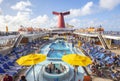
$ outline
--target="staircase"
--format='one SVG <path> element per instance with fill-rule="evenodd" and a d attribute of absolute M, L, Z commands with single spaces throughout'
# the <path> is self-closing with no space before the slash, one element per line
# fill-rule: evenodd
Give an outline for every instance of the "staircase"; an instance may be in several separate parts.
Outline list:
<path fill-rule="evenodd" d="M 13 48 L 18 46 L 23 37 L 22 35 L 19 35 L 13 46 Z"/>
<path fill-rule="evenodd" d="M 109 48 L 105 40 L 100 33 L 98 33 L 98 37 L 104 49 L 109 49 Z"/>

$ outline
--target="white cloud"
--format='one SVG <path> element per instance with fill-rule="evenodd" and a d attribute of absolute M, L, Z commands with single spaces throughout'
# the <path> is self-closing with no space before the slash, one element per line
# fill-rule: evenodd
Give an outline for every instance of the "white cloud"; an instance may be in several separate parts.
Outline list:
<path fill-rule="evenodd" d="M 47 15 L 42 15 L 44 16 L 39 16 L 35 18 L 30 20 L 30 22 L 31 22 L 33 27 L 44 27 L 45 25 L 46 24 L 47 24 L 49 19 Z"/>
<path fill-rule="evenodd" d="M 32 5 L 30 1 L 25 1 L 27 2 L 23 1 L 19 1 L 21 2 L 15 3 L 17 4 L 10 7 L 14 10 L 25 11 L 30 11 L 32 10 L 27 7 L 30 7 Z"/>
<path fill-rule="evenodd" d="M 49 23 L 53 20 L 48 18 L 50 17 L 46 16 L 48 15 L 39 16 L 33 19 L 30 19 L 30 12 L 26 11 L 18 11 L 18 12 L 15 16 L 7 15 L 2 15 L 1 13 L 0 18 L 0 31 L 5 31 L 5 26 L 8 25 L 9 31 L 17 31 L 20 26 L 23 25 L 25 27 L 31 27 L 29 26 L 36 27 L 49 27 L 47 26 L 52 24 Z M 47 23 L 48 25 L 46 25 Z"/>
<path fill-rule="evenodd" d="M 0 31 L 5 31 L 5 27 L 7 24 L 10 31 L 14 31 L 18 30 L 18 27 L 19 29 L 21 25 L 25 27 L 31 27 L 29 26 L 35 27 L 48 28 L 56 26 L 58 18 L 57 20 L 56 16 L 53 16 L 53 18 L 51 18 L 47 15 L 39 15 L 38 17 L 31 19 L 30 20 L 30 15 L 26 13 L 24 13 L 18 12 L 16 16 L 6 15 L 7 16 L 0 15 L 0 22 L 1 20 L 0 25 Z M 117 28 L 120 29 L 120 23 L 119 25 L 120 19 L 118 18 L 115 20 L 110 19 L 108 20 L 101 21 L 97 19 L 81 19 L 75 18 L 73 19 L 72 19 L 65 23 L 67 23 L 71 25 L 75 26 L 75 28 L 80 28 L 93 26 L 94 27 L 99 27 L 97 26 L 103 25 L 104 28 L 108 30 L 109 29 L 116 30 L 115 27 L 119 27 Z M 109 23 L 110 22 L 112 23 Z"/>
<path fill-rule="evenodd" d="M 7 16 L 1 15 L 0 19 L 2 19 L 0 21 L 2 21 L 0 27 L 1 29 L 2 27 L 1 31 L 5 31 L 5 26 L 8 25 L 10 31 L 14 31 L 19 30 L 17 29 L 21 26 L 19 25 L 25 25 L 26 27 L 27 22 L 28 24 L 29 19 L 28 15 L 25 14 L 21 14 L 19 11 L 16 16 L 6 15 Z"/>
<path fill-rule="evenodd" d="M 92 10 L 91 9 L 92 5 L 93 7 L 93 2 L 88 2 L 81 10 L 82 14 L 85 15 L 90 14 Z"/>
<path fill-rule="evenodd" d="M 111 10 L 116 7 L 116 6 L 120 4 L 120 0 L 100 0 L 99 5 L 100 3 L 100 7 Z"/>
<path fill-rule="evenodd" d="M 0 7 L 0 16 L 2 13 L 2 9 Z M 3 1 L 4 0 L 0 0 L 0 5 Z"/>
<path fill-rule="evenodd" d="M 2 9 L 0 7 L 0 16 L 2 13 Z"/>
<path fill-rule="evenodd" d="M 32 11 L 29 7 L 33 4 L 30 3 L 32 2 L 26 1 L 27 2 L 21 1 L 19 2 L 15 5 L 11 7 L 12 9 L 17 10 L 18 10 L 17 14 L 15 16 L 7 15 L 2 15 L 1 13 L 0 18 L 0 22 L 1 20 L 0 25 L 0 27 L 1 31 L 5 31 L 5 26 L 8 25 L 10 31 L 14 31 L 18 30 L 18 28 L 22 25 L 26 27 L 33 25 L 32 24 L 32 22 L 30 22 L 30 15 Z"/>
<path fill-rule="evenodd" d="M 74 27 L 79 27 L 81 25 L 81 21 L 79 19 L 73 18 L 75 19 L 71 19 L 68 23 L 71 25 L 76 26 Z"/>
<path fill-rule="evenodd" d="M 5 31 L 5 27 L 7 24 L 10 31 L 14 31 L 18 30 L 18 29 L 21 25 L 25 27 L 30 27 L 28 26 L 37 27 L 45 28 L 49 27 L 47 28 L 53 27 L 57 25 L 58 18 L 57 16 L 53 16 L 53 18 L 51 18 L 47 15 L 40 15 L 35 18 L 31 19 L 30 18 L 30 14 L 32 10 L 29 8 L 32 4 L 30 3 L 32 2 L 26 1 L 27 2 L 21 1 L 19 2 L 15 5 L 11 7 L 12 9 L 17 10 L 18 10 L 18 12 L 15 16 L 7 15 L 2 15 L 1 13 L 0 18 L 0 31 L 3 30 L 1 31 Z M 68 22 L 65 22 L 76 27 L 85 27 L 96 26 L 94 27 L 101 25 L 101 24 L 106 26 L 107 27 L 113 26 L 113 25 L 120 28 L 120 23 L 119 25 L 120 20 L 119 19 L 116 23 L 116 20 L 112 20 L 115 22 L 111 23 L 108 23 L 112 21 L 111 20 L 101 21 L 100 21 L 96 19 L 92 20 L 93 19 L 78 19 L 77 17 L 80 16 L 85 16 L 90 14 L 93 13 L 95 7 L 94 6 L 93 2 L 89 2 L 81 8 L 79 9 L 70 9 L 71 14 L 69 15 L 71 16 L 67 16 L 65 17 L 69 18 Z M 68 17 L 75 17 L 75 18 L 72 19 Z M 0 10 L 1 12 L 3 11 L 1 10 Z M 97 7 L 99 7 L 98 5 Z M 119 24 L 116 24 L 117 23 Z M 112 27 L 111 28 L 112 30 Z"/>
<path fill-rule="evenodd" d="M 4 0 L 0 0 L 0 5 L 3 1 Z"/>
<path fill-rule="evenodd" d="M 0 18 L 0 22 L 1 20 L 0 24 L 0 28 L 1 30 L 0 31 L 5 31 L 5 26 L 8 25 L 9 32 L 10 31 L 17 31 L 18 29 L 18 27 L 19 29 L 21 25 L 25 27 L 36 27 L 47 28 L 52 27 L 56 25 L 56 20 L 53 16 L 53 18 L 50 18 L 46 15 L 39 15 L 38 17 L 31 19 L 30 18 L 30 14 L 25 12 L 18 12 L 16 16 L 6 15 L 7 16 L 1 15 Z"/>
<path fill-rule="evenodd" d="M 80 16 L 84 16 L 92 13 L 92 9 L 91 9 L 93 6 L 93 2 L 88 2 L 87 4 L 80 9 L 70 9 L 71 14 L 70 15 L 70 16 L 75 17 Z"/>
<path fill-rule="evenodd" d="M 81 20 L 77 18 L 75 18 L 69 21 L 69 22 L 72 26 L 73 24 L 75 28 L 81 28 L 92 27 L 90 26 L 94 27 L 97 27 L 106 23 L 104 21 L 100 21 L 97 19 L 83 19 Z"/>
<path fill-rule="evenodd" d="M 98 26 L 102 25 L 106 31 L 116 31 L 120 30 L 120 22 L 119 24 L 120 20 L 119 18 L 116 18 L 116 20 L 110 19 L 105 20 L 93 19 L 83 19 L 81 20 L 77 18 L 73 18 L 75 19 L 70 20 L 68 23 L 72 25 L 74 25 L 75 28 L 81 28 L 94 27 L 100 27 Z M 112 23 L 109 23 L 110 22 Z"/>

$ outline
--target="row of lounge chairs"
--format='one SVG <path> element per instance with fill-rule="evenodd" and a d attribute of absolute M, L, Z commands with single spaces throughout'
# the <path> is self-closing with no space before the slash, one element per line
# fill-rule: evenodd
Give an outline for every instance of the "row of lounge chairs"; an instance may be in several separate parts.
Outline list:
<path fill-rule="evenodd" d="M 10 75 L 14 76 L 19 72 L 22 67 L 18 66 L 14 63 L 16 59 L 12 59 L 10 58 L 6 55 L 7 56 L 2 56 L 2 54 L 0 54 L 0 74 L 6 74 L 6 73 Z"/>
<path fill-rule="evenodd" d="M 34 49 L 30 47 L 32 47 L 32 45 L 36 44 L 33 42 L 31 42 L 25 45 L 21 45 L 17 47 L 13 48 L 13 49 L 10 54 L 5 55 L 1 54 L 0 55 L 0 74 L 6 74 L 6 73 L 12 76 L 14 76 L 20 72 L 22 68 L 22 66 L 17 65 L 15 62 L 16 60 L 20 58 L 20 57 L 25 55 L 31 52 L 31 50 L 32 50 Z"/>
<path fill-rule="evenodd" d="M 110 64 L 114 63 L 114 61 L 115 53 L 113 53 L 110 51 L 108 51 L 98 46 L 94 46 L 96 45 L 92 46 L 88 43 L 86 43 L 86 44 L 81 47 L 89 54 L 89 56 L 94 60 L 96 60 L 103 64 Z M 118 63 L 119 64 L 120 66 L 120 63 Z"/>
<path fill-rule="evenodd" d="M 110 52 L 112 51 L 108 51 L 99 46 L 93 45 L 87 42 L 88 43 L 84 43 L 82 46 L 82 50 L 83 48 L 87 53 L 92 59 L 92 60 L 97 62 L 98 64 L 99 62 L 100 67 L 101 65 L 103 69 L 107 68 L 109 71 L 111 77 L 113 77 L 113 74 L 116 74 L 117 76 L 120 74 L 116 73 L 113 73 L 112 69 L 113 71 L 114 69 L 110 67 L 119 67 L 120 65 L 120 57 L 119 55 L 116 57 L 115 53 Z"/>
<path fill-rule="evenodd" d="M 120 40 L 113 40 L 113 43 L 116 45 L 120 45 Z"/>
<path fill-rule="evenodd" d="M 23 67 L 16 64 L 16 60 L 20 58 L 20 57 L 28 54 L 34 51 L 35 50 L 37 49 L 32 48 L 37 45 L 38 47 L 41 43 L 42 45 L 42 42 L 47 42 L 44 40 L 45 41 L 40 40 L 42 41 L 36 41 L 30 42 L 25 45 L 20 45 L 17 47 L 13 48 L 11 52 L 9 52 L 11 53 L 6 55 L 0 54 L 0 74 L 8 74 L 12 76 L 14 76 L 20 72 L 22 68 Z"/>

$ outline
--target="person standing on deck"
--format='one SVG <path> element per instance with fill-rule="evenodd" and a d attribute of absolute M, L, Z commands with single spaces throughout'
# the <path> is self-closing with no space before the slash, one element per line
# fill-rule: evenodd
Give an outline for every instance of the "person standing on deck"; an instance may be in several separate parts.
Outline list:
<path fill-rule="evenodd" d="M 24 75 L 22 76 L 21 77 L 20 81 L 27 81 Z"/>
<path fill-rule="evenodd" d="M 13 80 L 12 76 L 11 76 L 7 74 L 6 73 L 3 79 L 3 81 L 13 81 Z"/>
<path fill-rule="evenodd" d="M 78 75 L 78 67 L 80 66 L 76 65 L 74 67 L 74 81 L 76 80 L 76 76 Z"/>

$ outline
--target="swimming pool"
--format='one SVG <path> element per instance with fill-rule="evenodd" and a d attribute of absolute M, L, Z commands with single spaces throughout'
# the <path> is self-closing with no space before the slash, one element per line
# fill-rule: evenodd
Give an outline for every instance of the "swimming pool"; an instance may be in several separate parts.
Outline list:
<path fill-rule="evenodd" d="M 48 44 L 44 46 L 39 50 L 41 50 L 40 53 L 48 55 L 47 56 L 47 60 L 36 65 L 35 66 L 35 77 L 36 81 L 54 81 L 54 79 L 49 77 L 47 77 L 49 78 L 45 77 L 44 71 L 43 69 L 45 65 L 50 63 L 51 62 L 56 63 L 60 63 L 68 66 L 69 68 L 69 73 L 65 73 L 68 74 L 63 77 L 65 78 L 60 78 L 60 80 L 58 81 L 62 80 L 63 81 L 68 81 L 68 78 L 70 79 L 69 81 L 72 81 L 73 75 L 74 77 L 73 73 L 74 74 L 73 70 L 73 66 L 70 65 L 62 61 L 61 59 L 64 54 L 66 54 L 77 53 L 75 52 L 76 48 L 72 48 L 71 44 L 66 42 L 62 40 L 57 40 L 52 43 Z M 31 67 L 26 73 L 26 77 L 28 81 L 34 81 L 33 72 L 33 68 Z M 81 75 L 77 78 L 80 78 L 80 81 L 84 80 L 83 79 L 84 73 L 84 71 L 82 67 L 79 67 L 78 70 L 79 73 L 80 71 Z M 79 53 L 81 54 L 80 50 Z M 65 79 L 66 77 L 67 79 Z M 72 50 L 73 49 L 75 50 Z"/>
<path fill-rule="evenodd" d="M 71 54 L 72 52 L 67 45 L 68 44 L 63 41 L 59 41 L 52 43 L 49 47 L 50 49 L 47 55 L 47 57 L 52 58 L 63 58 L 61 57 L 65 54 Z"/>

